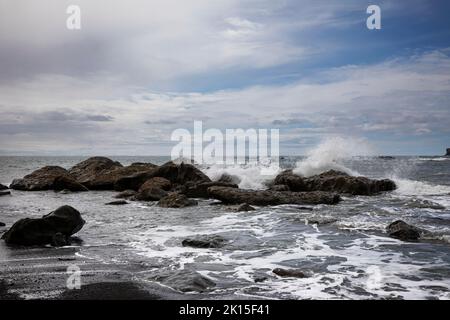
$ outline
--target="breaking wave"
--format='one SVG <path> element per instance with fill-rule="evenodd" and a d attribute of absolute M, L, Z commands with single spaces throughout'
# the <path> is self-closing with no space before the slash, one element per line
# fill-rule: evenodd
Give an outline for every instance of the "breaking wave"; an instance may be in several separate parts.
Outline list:
<path fill-rule="evenodd" d="M 336 137 L 332 137 L 325 140 L 315 148 L 308 152 L 306 159 L 297 162 L 294 173 L 307 177 L 315 175 L 330 170 L 336 170 L 345 172 L 351 175 L 358 175 L 358 173 L 350 169 L 343 164 L 343 161 L 358 156 L 369 156 L 375 154 L 372 148 L 368 143 L 363 140 L 359 139 Z"/>

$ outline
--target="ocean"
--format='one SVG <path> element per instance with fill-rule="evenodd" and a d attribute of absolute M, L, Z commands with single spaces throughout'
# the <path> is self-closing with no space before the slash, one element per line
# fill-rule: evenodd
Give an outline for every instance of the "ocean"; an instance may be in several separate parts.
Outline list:
<path fill-rule="evenodd" d="M 170 281 L 170 274 L 205 277 L 215 284 L 202 292 L 183 292 L 186 297 L 195 294 L 195 298 L 204 299 L 216 297 L 245 297 L 251 299 L 450 299 L 450 158 L 434 156 L 382 157 L 352 157 L 336 161 L 317 162 L 310 158 L 286 156 L 281 158 L 281 168 L 294 168 L 301 173 L 310 174 L 333 168 L 372 178 L 389 178 L 394 180 L 398 187 L 396 191 L 375 196 L 343 197 L 343 201 L 337 205 L 298 206 L 290 205 L 256 207 L 256 211 L 238 212 L 226 205 L 218 205 L 216 200 L 199 200 L 199 206 L 177 209 L 161 208 L 152 202 L 132 202 L 124 206 L 108 206 L 104 204 L 114 200 L 115 192 L 101 191 L 62 194 L 53 191 L 33 192 L 12 191 L 12 196 L 0 196 L 0 221 L 6 224 L 6 228 L 0 227 L 0 233 L 20 218 L 41 216 L 63 205 L 71 205 L 81 212 L 86 224 L 77 235 L 84 242 L 71 246 L 77 255 L 101 265 L 118 264 L 129 271 L 135 281 L 158 283 L 175 291 L 180 290 L 177 280 Z M 56 165 L 69 168 L 88 157 L 4 157 L 0 158 L 0 183 L 8 185 L 15 178 L 19 178 L 45 165 Z M 240 188 L 264 189 L 264 182 L 268 177 L 258 175 L 258 168 L 241 166 L 227 169 L 203 167 L 203 171 L 213 179 L 225 171 L 240 177 Z M 430 231 L 430 236 L 418 242 L 404 242 L 388 237 L 385 230 L 388 224 L 399 219 Z M 193 235 L 219 235 L 228 240 L 223 247 L 207 249 L 182 247 L 181 240 Z M 7 262 L 20 256 L 20 248 L 9 248 L 1 241 L 0 246 L 0 264 L 5 268 L 0 275 L 5 280 Z M 307 278 L 281 278 L 273 274 L 272 270 L 279 267 L 301 269 L 307 274 Z M 163 163 L 170 159 L 164 157 L 110 157 L 126 165 L 136 162 Z M 16 293 L 26 298 L 40 297 L 24 287 L 15 289 Z M 39 263 L 32 263 L 28 272 L 41 274 Z M 48 253 L 66 249 L 47 247 Z M 140 266 L 139 271 L 133 271 L 136 264 Z"/>

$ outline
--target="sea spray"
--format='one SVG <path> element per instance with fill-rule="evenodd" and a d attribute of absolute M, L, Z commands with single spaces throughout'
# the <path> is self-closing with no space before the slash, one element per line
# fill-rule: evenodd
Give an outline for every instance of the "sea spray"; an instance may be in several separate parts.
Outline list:
<path fill-rule="evenodd" d="M 308 152 L 306 159 L 297 162 L 296 167 L 293 171 L 295 173 L 307 177 L 315 175 L 330 170 L 336 170 L 345 172 L 351 175 L 358 175 L 358 173 L 350 169 L 343 164 L 344 159 L 345 161 L 357 156 L 370 156 L 374 154 L 374 150 L 365 140 L 352 138 L 335 137 L 326 139 L 316 147 Z"/>

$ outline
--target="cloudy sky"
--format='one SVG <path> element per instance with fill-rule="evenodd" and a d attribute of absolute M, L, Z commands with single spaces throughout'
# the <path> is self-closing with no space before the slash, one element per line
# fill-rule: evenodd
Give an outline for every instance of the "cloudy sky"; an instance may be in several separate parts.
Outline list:
<path fill-rule="evenodd" d="M 111 1 L 107 0 L 0 0 L 0 154 L 111 155 L 168 155 L 175 142 L 170 141 L 172 130 L 179 128 L 193 129 L 193 120 L 202 120 L 205 128 L 280 128 L 281 154 L 303 154 L 322 139 L 332 136 L 364 138 L 383 154 L 442 154 L 450 143 L 450 3 L 445 0 L 373 1 L 351 0 L 335 1 L 301 0 L 146 0 Z M 382 11 L 382 30 L 368 30 L 366 26 L 368 4 L 378 4 Z M 81 7 L 81 30 L 68 30 L 66 9 L 71 3 Z"/>

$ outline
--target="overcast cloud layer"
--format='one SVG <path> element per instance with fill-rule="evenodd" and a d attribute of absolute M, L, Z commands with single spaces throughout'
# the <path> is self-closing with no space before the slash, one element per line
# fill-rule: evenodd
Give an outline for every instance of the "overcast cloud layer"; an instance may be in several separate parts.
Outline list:
<path fill-rule="evenodd" d="M 440 154 L 450 143 L 450 24 L 443 14 L 448 7 L 445 1 L 410 1 L 407 5 L 398 1 L 381 1 L 383 29 L 370 32 L 365 26 L 367 4 L 362 1 L 236 1 L 232 0 L 158 1 L 12 1 L 0 0 L 0 154 L 50 154 L 167 155 L 174 143 L 170 141 L 171 131 L 177 128 L 192 129 L 194 120 L 203 120 L 205 128 L 280 128 L 282 154 L 301 154 L 327 136 L 349 136 L 368 139 L 382 154 Z M 69 4 L 79 4 L 82 14 L 82 30 L 70 31 L 65 28 L 66 9 Z"/>

